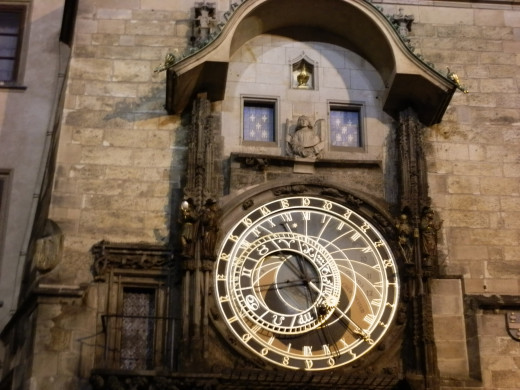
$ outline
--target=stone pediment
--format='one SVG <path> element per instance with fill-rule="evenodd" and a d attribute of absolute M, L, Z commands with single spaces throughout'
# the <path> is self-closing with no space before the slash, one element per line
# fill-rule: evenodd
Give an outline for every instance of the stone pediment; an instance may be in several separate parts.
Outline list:
<path fill-rule="evenodd" d="M 221 100 L 225 97 L 226 78 L 229 61 L 234 52 L 251 39 L 262 34 L 275 34 L 303 41 L 317 41 L 330 43 L 353 51 L 371 63 L 380 74 L 385 84 L 384 111 L 396 119 L 401 111 L 411 106 L 423 124 L 430 125 L 440 122 L 457 85 L 447 77 L 438 72 L 415 55 L 382 12 L 372 4 L 364 0 L 299 0 L 296 7 L 293 0 L 244 0 L 239 4 L 234 4 L 233 10 L 227 13 L 227 22 L 220 25 L 220 32 L 202 48 L 184 57 L 177 58 L 167 69 L 167 86 L 166 109 L 171 113 L 181 113 L 197 93 L 206 92 L 211 101 Z"/>

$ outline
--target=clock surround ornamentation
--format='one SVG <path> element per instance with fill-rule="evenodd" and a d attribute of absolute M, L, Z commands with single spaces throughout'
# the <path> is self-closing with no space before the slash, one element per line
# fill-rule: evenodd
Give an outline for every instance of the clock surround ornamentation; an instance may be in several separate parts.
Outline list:
<path fill-rule="evenodd" d="M 388 226 L 380 226 L 381 215 L 376 213 L 369 215 L 360 209 L 361 199 L 335 189 L 316 186 L 297 185 L 276 188 L 260 196 L 243 200 L 248 207 L 235 207 L 235 214 L 223 223 L 225 233 L 220 241 L 214 273 L 214 294 L 221 318 L 241 349 L 253 360 L 288 369 L 311 371 L 328 370 L 350 365 L 372 351 L 384 349 L 383 338 L 388 334 L 399 306 L 400 285 L 398 267 L 394 250 L 385 236 Z"/>

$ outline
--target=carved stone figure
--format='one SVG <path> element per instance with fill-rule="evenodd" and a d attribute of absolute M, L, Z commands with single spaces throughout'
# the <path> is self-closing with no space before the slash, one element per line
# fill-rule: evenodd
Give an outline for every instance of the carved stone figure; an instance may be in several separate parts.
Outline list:
<path fill-rule="evenodd" d="M 320 156 L 324 146 L 319 129 L 320 121 L 317 121 L 314 128 L 307 116 L 300 116 L 297 121 L 296 129 L 293 134 L 287 137 L 287 141 L 291 152 L 297 157 L 310 158 L 316 158 Z"/>
<path fill-rule="evenodd" d="M 407 214 L 401 214 L 399 218 L 396 223 L 396 227 L 399 233 L 398 240 L 400 246 L 404 255 L 405 260 L 405 264 L 412 264 L 413 262 L 412 255 L 413 249 L 411 241 L 412 227 L 409 223 Z"/>
<path fill-rule="evenodd" d="M 215 29 L 217 24 L 217 20 L 215 16 L 215 8 L 213 3 L 209 4 L 199 3 L 199 6 L 195 8 L 195 30 L 196 36 L 192 38 L 194 39 L 196 43 L 201 43 L 207 40 L 209 36 L 213 33 Z"/>
<path fill-rule="evenodd" d="M 193 257 L 194 253 L 194 241 L 196 238 L 196 232 L 197 228 L 198 216 L 192 199 L 191 198 L 182 202 L 181 207 L 181 225 L 182 223 L 181 235 L 182 255 L 185 257 Z"/>
<path fill-rule="evenodd" d="M 217 237 L 218 230 L 218 209 L 216 201 L 210 197 L 206 202 L 203 212 L 201 216 L 202 232 L 202 252 L 203 260 L 207 260 L 214 261 L 215 259 L 214 249 Z"/>
<path fill-rule="evenodd" d="M 422 245 L 422 251 L 423 265 L 426 267 L 432 267 L 434 264 L 437 257 L 437 232 L 442 226 L 442 221 L 438 221 L 436 220 L 434 211 L 429 207 L 424 209 L 421 219 L 420 226 Z"/>
<path fill-rule="evenodd" d="M 414 16 L 412 15 L 407 15 L 403 14 L 403 10 L 401 7 L 398 14 L 395 14 L 390 17 L 391 21 L 397 26 L 398 30 L 398 31 L 402 37 L 407 37 L 409 32 L 411 31 L 411 27 L 414 20 Z"/>
<path fill-rule="evenodd" d="M 49 272 L 57 266 L 61 259 L 63 248 L 64 236 L 58 225 L 53 220 L 47 220 L 45 225 L 44 236 L 36 240 L 35 245 L 34 259 L 36 268 L 41 273 Z"/>

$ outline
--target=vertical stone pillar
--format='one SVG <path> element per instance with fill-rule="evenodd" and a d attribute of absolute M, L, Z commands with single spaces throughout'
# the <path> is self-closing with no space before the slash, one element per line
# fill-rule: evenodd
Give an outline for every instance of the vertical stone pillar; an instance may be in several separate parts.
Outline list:
<path fill-rule="evenodd" d="M 408 301 L 408 313 L 409 341 L 406 347 L 411 353 L 406 362 L 406 371 L 411 385 L 417 389 L 437 389 L 439 385 L 439 375 L 436 348 L 434 341 L 431 296 L 431 277 L 436 271 L 437 262 L 436 237 L 438 224 L 433 211 L 430 207 L 431 200 L 428 196 L 427 167 L 424 153 L 422 132 L 424 127 L 417 118 L 416 114 L 410 108 L 400 113 L 397 132 L 399 163 L 399 199 L 402 225 L 399 229 L 401 246 L 404 250 L 406 283 L 407 289 L 404 293 L 404 299 Z"/>
<path fill-rule="evenodd" d="M 201 94 L 193 101 L 193 106 L 186 167 L 186 177 L 181 206 L 181 257 L 184 264 L 183 287 L 183 325 L 182 346 L 183 362 L 189 366 L 201 368 L 208 341 L 208 326 L 210 281 L 214 258 L 213 254 L 218 228 L 218 214 L 217 200 L 222 194 L 222 175 L 220 169 L 221 150 L 220 131 L 216 117 L 212 115 L 211 104 L 205 94 Z"/>

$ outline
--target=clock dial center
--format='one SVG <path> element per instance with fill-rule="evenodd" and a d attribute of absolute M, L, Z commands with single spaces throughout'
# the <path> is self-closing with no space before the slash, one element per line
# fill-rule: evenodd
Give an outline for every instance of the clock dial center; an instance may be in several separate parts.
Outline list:
<path fill-rule="evenodd" d="M 319 290 L 312 289 L 310 284 L 321 286 L 319 271 L 307 258 L 296 253 L 284 252 L 280 252 L 279 254 L 275 254 L 281 261 L 275 275 L 275 282 L 271 291 L 276 296 L 266 296 L 266 299 L 270 298 L 272 302 L 266 302 L 270 307 L 279 300 L 281 304 L 278 309 L 289 314 L 302 312 L 307 310 L 314 305 L 321 295 Z"/>
<path fill-rule="evenodd" d="M 297 334 L 304 333 L 321 325 L 333 313 L 333 308 L 328 303 L 338 301 L 341 293 L 341 279 L 339 270 L 332 256 L 319 244 L 314 240 L 301 234 L 282 232 L 264 236 L 253 242 L 244 252 L 242 257 L 239 261 L 240 267 L 235 268 L 235 275 L 240 287 L 235 290 L 237 301 L 246 303 L 245 315 L 260 326 L 278 334 Z M 252 306 L 248 302 L 255 302 Z"/>

